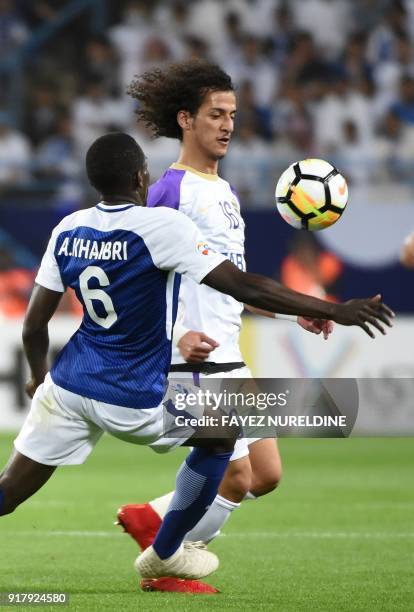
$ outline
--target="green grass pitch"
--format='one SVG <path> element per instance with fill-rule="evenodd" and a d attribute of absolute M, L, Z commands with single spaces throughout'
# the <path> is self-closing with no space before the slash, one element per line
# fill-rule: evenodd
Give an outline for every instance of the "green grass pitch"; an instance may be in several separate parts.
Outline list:
<path fill-rule="evenodd" d="M 13 514 L 0 519 L 0 591 L 31 591 L 66 592 L 70 594 L 70 606 L 54 606 L 47 609 L 94 610 L 163 610 L 174 611 L 277 610 L 281 612 L 320 611 L 414 611 L 414 439 L 361 439 L 331 440 L 285 439 L 280 442 L 284 463 L 284 480 L 278 491 L 258 501 L 248 501 L 231 517 L 224 534 L 210 546 L 221 558 L 221 568 L 209 580 L 223 592 L 212 597 L 140 592 L 132 564 L 138 551 L 133 541 L 112 524 L 117 507 L 126 502 L 141 502 L 171 489 L 176 470 L 185 453 L 181 451 L 164 456 L 105 437 L 85 465 L 59 469 L 41 491 Z M 0 439 L 0 462 L 5 463 L 11 447 L 12 437 L 1 434 Z"/>

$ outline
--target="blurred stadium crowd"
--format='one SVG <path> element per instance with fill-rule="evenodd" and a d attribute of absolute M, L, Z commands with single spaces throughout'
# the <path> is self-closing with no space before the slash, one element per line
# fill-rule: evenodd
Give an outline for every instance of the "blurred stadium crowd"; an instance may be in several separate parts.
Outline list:
<path fill-rule="evenodd" d="M 107 130 L 123 130 L 135 135 L 147 154 L 153 180 L 177 157 L 179 143 L 166 139 L 152 140 L 145 127 L 136 125 L 133 102 L 124 93 L 131 78 L 153 66 L 198 56 L 216 61 L 230 73 L 237 87 L 239 108 L 236 129 L 230 151 L 222 166 L 222 173 L 238 190 L 245 207 L 272 207 L 275 179 L 290 162 L 309 156 L 326 158 L 337 164 L 353 185 L 399 181 L 411 185 L 414 153 L 414 0 L 125 0 L 117 2 L 83 2 L 94 5 L 95 16 L 81 12 L 72 19 L 62 20 L 61 28 L 52 27 L 74 5 L 81 6 L 81 0 L 0 0 L 0 204 L 12 194 L 43 193 L 48 204 L 66 211 L 83 205 L 95 196 L 88 190 L 83 173 L 83 156 L 90 142 Z M 0 283 L 7 259 L 5 244 L 0 259 Z M 23 58 L 21 76 L 13 69 L 15 57 Z"/>
<path fill-rule="evenodd" d="M 21 106 L 20 121 L 15 124 L 3 98 L 0 108 L 0 183 L 4 185 L 35 177 L 74 181 L 81 175 L 83 154 L 89 143 L 103 131 L 114 129 L 136 131 L 132 103 L 125 95 L 126 87 L 133 77 L 151 67 L 195 56 L 201 56 L 218 62 L 231 74 L 238 89 L 239 112 L 236 131 L 225 170 L 242 192 L 251 192 L 252 158 L 266 158 L 282 169 L 292 160 L 311 155 L 338 159 L 341 169 L 355 182 L 406 175 L 414 150 L 414 2 L 410 0 L 229 0 L 158 1 L 134 0 L 108 4 L 105 30 L 95 34 L 90 21 L 81 15 L 49 39 L 26 64 L 24 96 L 13 103 Z M 68 2 L 45 0 L 26 2 L 0 0 L 0 57 L 4 58 L 26 43 L 37 29 L 54 20 Z M 169 141 L 152 142 L 143 128 L 137 135 L 148 152 L 155 178 L 176 154 L 177 144 Z M 255 205 L 252 194 L 247 193 L 248 204 Z"/>

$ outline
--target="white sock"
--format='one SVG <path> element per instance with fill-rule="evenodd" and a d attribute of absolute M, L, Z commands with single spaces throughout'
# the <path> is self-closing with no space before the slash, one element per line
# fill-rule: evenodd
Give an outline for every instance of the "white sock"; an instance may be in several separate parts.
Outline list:
<path fill-rule="evenodd" d="M 171 501 L 175 491 L 173 491 L 168 493 L 149 502 L 154 511 L 158 513 L 159 516 L 163 519 L 166 513 Z"/>
<path fill-rule="evenodd" d="M 219 534 L 222 527 L 229 517 L 232 511 L 241 505 L 226 499 L 219 495 L 217 495 L 207 511 L 204 515 L 192 530 L 185 535 L 185 540 L 190 541 L 198 541 L 209 542 Z"/>
<path fill-rule="evenodd" d="M 256 500 L 257 498 L 252 492 L 249 491 L 245 494 L 244 499 L 245 500 Z"/>

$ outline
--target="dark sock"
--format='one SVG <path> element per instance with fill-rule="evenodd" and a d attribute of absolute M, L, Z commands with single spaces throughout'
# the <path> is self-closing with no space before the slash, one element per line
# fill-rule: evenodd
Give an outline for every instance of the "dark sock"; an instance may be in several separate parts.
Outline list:
<path fill-rule="evenodd" d="M 175 493 L 153 544 L 154 549 L 161 559 L 165 559 L 174 554 L 181 544 L 186 533 L 196 525 L 205 513 L 215 497 L 232 453 L 215 454 L 206 449 L 194 448 L 188 456 L 177 474 Z"/>

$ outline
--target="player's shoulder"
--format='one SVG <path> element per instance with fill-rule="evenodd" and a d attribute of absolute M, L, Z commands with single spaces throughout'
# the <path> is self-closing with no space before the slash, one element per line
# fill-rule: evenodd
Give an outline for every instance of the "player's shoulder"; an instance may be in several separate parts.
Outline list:
<path fill-rule="evenodd" d="M 182 212 L 174 208 L 166 207 L 162 206 L 158 207 L 152 207 L 148 206 L 138 206 L 131 208 L 128 212 L 128 217 L 127 224 L 138 233 L 163 227 L 179 226 L 184 224 L 188 224 L 188 219 Z"/>
<path fill-rule="evenodd" d="M 52 233 L 56 235 L 74 228 L 80 226 L 87 224 L 87 220 L 92 216 L 95 209 L 95 207 L 90 207 L 92 208 L 82 209 L 74 212 L 64 217 L 55 227 Z"/>
<path fill-rule="evenodd" d="M 147 207 L 153 207 L 162 206 L 178 210 L 180 204 L 181 184 L 185 174 L 185 170 L 169 167 L 164 173 L 155 183 L 150 186 L 147 199 Z"/>
<path fill-rule="evenodd" d="M 231 183 L 223 179 L 221 179 L 226 185 L 227 187 L 235 198 L 239 201 L 239 196 L 236 189 L 235 188 Z"/>
<path fill-rule="evenodd" d="M 223 180 L 226 186 L 227 198 L 228 196 L 230 202 L 238 211 L 240 214 L 240 200 L 237 191 L 232 184 L 228 182 Z"/>
<path fill-rule="evenodd" d="M 127 211 L 124 223 L 125 229 L 139 236 L 144 242 L 151 254 L 156 253 L 172 244 L 179 244 L 188 236 L 193 234 L 196 228 L 192 221 L 181 212 L 177 210 L 162 206 L 153 208 L 137 206 Z"/>

